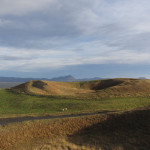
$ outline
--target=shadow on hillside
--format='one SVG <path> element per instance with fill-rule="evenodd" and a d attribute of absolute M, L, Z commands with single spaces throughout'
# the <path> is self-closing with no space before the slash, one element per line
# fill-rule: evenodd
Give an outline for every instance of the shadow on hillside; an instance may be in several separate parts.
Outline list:
<path fill-rule="evenodd" d="M 109 79 L 105 80 L 101 80 L 99 84 L 96 83 L 96 81 L 94 85 L 91 84 L 91 88 L 89 89 L 94 90 L 102 90 L 112 87 L 119 85 L 125 81 L 121 81 L 113 79 Z"/>
<path fill-rule="evenodd" d="M 113 114 L 109 116 L 108 116 L 107 120 L 92 126 L 84 129 L 73 135 L 69 137 L 68 138 L 69 141 L 75 144 L 80 145 L 89 145 L 97 147 L 100 147 L 105 150 L 149 150 L 150 148 L 150 110 L 137 110 L 139 111 L 126 112 L 128 113 L 120 114 Z"/>
<path fill-rule="evenodd" d="M 48 84 L 44 82 L 39 80 L 37 80 L 33 82 L 32 86 L 40 89 L 44 90 L 44 86 Z"/>

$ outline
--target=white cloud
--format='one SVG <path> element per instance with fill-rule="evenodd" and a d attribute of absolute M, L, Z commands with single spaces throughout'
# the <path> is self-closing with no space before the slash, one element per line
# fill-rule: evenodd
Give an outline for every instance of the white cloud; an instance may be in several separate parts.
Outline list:
<path fill-rule="evenodd" d="M 85 50 L 78 53 L 78 51 L 73 51 L 45 50 L 39 50 L 31 49 L 30 51 L 28 50 L 22 49 L 20 52 L 20 49 L 13 49 L 1 47 L 0 50 L 1 51 L 0 56 L 0 70 L 7 70 L 26 71 L 30 72 L 35 71 L 41 69 L 58 69 L 67 66 L 79 65 L 92 64 L 107 64 L 111 63 L 122 64 L 140 64 L 145 63 L 150 64 L 150 52 L 141 53 L 137 53 L 126 50 L 123 50 L 113 51 L 108 47 L 107 46 L 107 51 L 106 53 L 98 51 L 96 46 L 96 48 L 93 47 L 95 51 L 97 51 L 94 55 L 92 50 L 91 52 L 90 49 Z M 99 45 L 101 48 L 105 46 L 103 45 Z"/>

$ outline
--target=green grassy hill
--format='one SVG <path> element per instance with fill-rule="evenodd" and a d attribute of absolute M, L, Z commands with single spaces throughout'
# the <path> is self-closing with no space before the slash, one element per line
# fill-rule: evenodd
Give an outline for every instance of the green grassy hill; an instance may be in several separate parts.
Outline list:
<path fill-rule="evenodd" d="M 146 79 L 108 79 L 106 80 L 87 81 L 81 82 L 64 82 L 44 81 L 33 81 L 35 80 L 20 85 L 13 88 L 10 90 L 20 93 L 24 93 L 28 94 L 41 95 L 62 96 L 70 96 L 74 97 L 90 99 L 93 98 L 97 98 L 122 97 L 141 97 L 150 96 L 150 80 Z"/>

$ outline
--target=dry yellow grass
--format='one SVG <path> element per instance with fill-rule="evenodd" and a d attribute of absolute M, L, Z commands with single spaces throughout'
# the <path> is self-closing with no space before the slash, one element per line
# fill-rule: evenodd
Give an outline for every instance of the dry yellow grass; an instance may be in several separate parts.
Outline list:
<path fill-rule="evenodd" d="M 81 145 L 77 145 L 69 142 L 67 138 L 68 137 L 61 136 L 63 137 L 58 137 L 54 139 L 45 140 L 35 141 L 33 144 L 33 142 L 28 144 L 22 145 L 16 149 L 14 150 L 101 150 L 101 148 L 97 147 L 97 148 L 93 146 L 87 145 L 89 146 Z"/>
<path fill-rule="evenodd" d="M 31 81 L 27 83 L 18 86 L 11 89 L 12 90 L 20 93 L 24 93 L 38 95 L 42 95 L 61 96 L 72 96 L 78 98 L 94 98 L 113 97 L 141 97 L 150 96 L 150 80 L 146 79 L 109 79 L 107 80 L 88 81 L 82 82 L 64 82 L 44 81 Z"/>
<path fill-rule="evenodd" d="M 8 150 L 9 148 L 17 150 L 25 150 L 29 149 L 34 150 L 43 150 L 48 149 L 52 150 L 59 149 L 83 150 L 87 149 L 99 150 L 97 149 L 108 150 L 137 150 L 141 149 L 142 150 L 146 150 L 150 149 L 150 111 L 149 106 L 148 108 L 117 114 L 100 115 L 83 117 L 79 118 L 73 118 L 57 120 L 27 122 L 23 123 L 14 124 L 4 127 L 0 127 L 0 149 L 4 150 Z"/>
<path fill-rule="evenodd" d="M 105 116 L 100 116 L 102 117 L 96 116 L 90 116 L 92 117 L 75 118 L 65 119 L 49 121 L 39 121 L 29 122 L 14 124 L 9 126 L 1 127 L 0 130 L 0 149 L 6 149 L 6 150 L 10 147 L 16 147 L 20 144 L 26 142 L 28 143 L 29 142 L 32 140 L 37 139 L 41 139 L 54 138 L 58 136 L 66 136 L 72 135 L 77 132 L 83 128 L 87 127 L 99 122 L 101 120 L 105 119 Z"/>
<path fill-rule="evenodd" d="M 46 95 L 72 95 L 88 93 L 93 92 L 92 90 L 84 89 L 80 89 L 76 87 L 74 83 L 64 82 L 47 81 L 32 81 L 28 82 L 24 84 L 22 84 L 16 87 L 12 88 L 13 90 L 18 92 L 31 94 Z"/>

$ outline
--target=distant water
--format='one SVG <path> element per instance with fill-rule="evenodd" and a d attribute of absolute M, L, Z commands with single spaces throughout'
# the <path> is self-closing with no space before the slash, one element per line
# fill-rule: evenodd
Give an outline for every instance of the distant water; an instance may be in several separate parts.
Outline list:
<path fill-rule="evenodd" d="M 10 88 L 18 85 L 22 83 L 20 82 L 0 82 L 0 89 L 5 88 Z"/>

